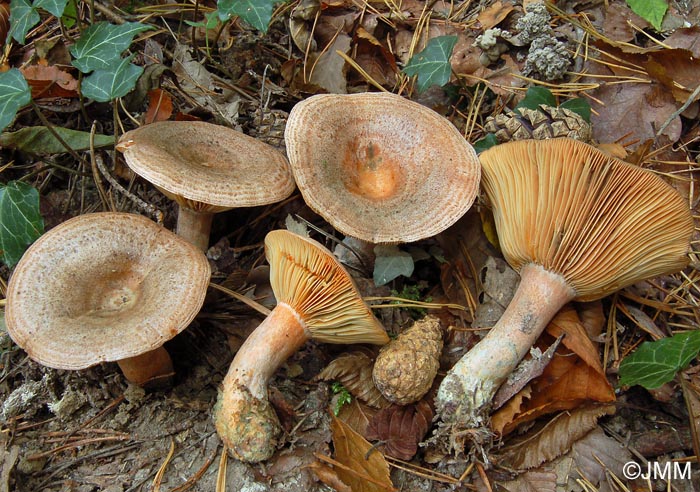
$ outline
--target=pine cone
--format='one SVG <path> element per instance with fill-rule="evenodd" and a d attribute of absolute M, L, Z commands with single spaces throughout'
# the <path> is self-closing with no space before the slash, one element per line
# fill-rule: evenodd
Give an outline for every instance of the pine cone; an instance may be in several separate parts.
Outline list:
<path fill-rule="evenodd" d="M 592 137 L 591 126 L 578 114 L 565 108 L 540 105 L 538 110 L 519 108 L 512 110 L 506 109 L 503 113 L 496 116 L 487 118 L 484 128 L 487 132 L 495 134 L 499 143 L 515 140 L 532 139 L 544 139 L 558 137 L 568 137 L 589 143 Z"/>
<path fill-rule="evenodd" d="M 376 386 L 386 399 L 400 405 L 405 405 L 419 400 L 428 392 L 437 373 L 439 366 L 439 359 L 443 346 L 443 335 L 439 320 L 433 316 L 426 316 L 401 334 L 382 349 L 375 362 L 373 370 L 373 379 Z"/>

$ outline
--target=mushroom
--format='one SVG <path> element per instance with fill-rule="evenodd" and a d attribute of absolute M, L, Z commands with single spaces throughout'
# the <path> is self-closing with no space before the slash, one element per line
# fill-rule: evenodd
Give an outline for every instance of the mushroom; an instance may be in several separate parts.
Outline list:
<path fill-rule="evenodd" d="M 483 187 L 491 203 L 502 252 L 510 265 L 520 273 L 521 281 L 515 294 L 501 318 L 482 340 L 459 360 L 442 382 L 435 402 L 446 428 L 459 429 L 479 427 L 484 421 L 490 400 L 500 385 L 530 349 L 546 325 L 563 305 L 573 299 L 584 301 L 595 300 L 641 280 L 681 270 L 688 262 L 687 255 L 694 226 L 688 205 L 675 189 L 653 173 L 610 156 L 589 145 L 572 139 L 564 138 L 547 140 L 524 140 L 496 146 L 480 154 L 483 170 Z"/>
<path fill-rule="evenodd" d="M 236 354 L 224 380 L 213 412 L 217 431 L 233 456 L 245 462 L 258 462 L 266 460 L 274 453 L 281 430 L 278 419 L 267 398 L 268 381 L 279 366 L 310 338 L 326 343 L 361 343 L 384 344 L 389 341 L 386 332 L 363 301 L 352 279 L 328 250 L 315 241 L 284 230 L 269 232 L 265 239 L 265 251 L 270 267 L 270 281 L 277 300 L 276 307 L 245 341 Z"/>
<path fill-rule="evenodd" d="M 187 327 L 202 306 L 210 277 L 210 267 L 204 254 L 188 242 L 144 217 L 133 214 L 107 212 L 81 215 L 66 221 L 47 232 L 27 250 L 16 267 L 8 284 L 5 316 L 8 332 L 14 341 L 34 360 L 48 367 L 74 370 L 86 368 L 105 361 L 117 361 L 127 379 L 136 385 L 159 386 L 168 383 L 173 374 L 172 360 L 162 345 Z"/>
<path fill-rule="evenodd" d="M 242 133 L 226 127 L 198 121 L 164 121 L 143 126 L 125 133 L 117 145 L 117 149 L 123 152 L 126 162 L 133 171 L 150 182 L 164 194 L 178 203 L 177 233 L 205 251 L 208 247 L 213 214 L 234 208 L 264 205 L 283 200 L 293 192 L 295 186 L 287 160 L 284 155 L 272 147 Z"/>
<path fill-rule="evenodd" d="M 309 207 L 344 234 L 373 244 L 411 242 L 436 235 L 457 221 L 470 207 L 478 191 L 480 168 L 477 156 L 472 147 L 449 121 L 428 108 L 397 95 L 388 93 L 362 93 L 349 95 L 326 94 L 313 96 L 295 105 L 288 118 L 285 134 L 287 153 L 297 185 Z"/>

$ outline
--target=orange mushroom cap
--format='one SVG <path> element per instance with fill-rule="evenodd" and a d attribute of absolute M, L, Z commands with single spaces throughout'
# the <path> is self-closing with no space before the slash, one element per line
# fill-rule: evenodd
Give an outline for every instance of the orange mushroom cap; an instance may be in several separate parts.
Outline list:
<path fill-rule="evenodd" d="M 350 276 L 328 249 L 312 239 L 305 238 L 286 230 L 278 230 L 268 233 L 265 239 L 265 251 L 270 267 L 270 282 L 278 303 L 286 303 L 297 313 L 305 327 L 314 339 L 327 343 L 361 343 L 386 344 L 389 339 L 382 325 L 372 314 L 369 308 L 362 299 L 358 289 Z"/>
<path fill-rule="evenodd" d="M 307 204 L 338 230 L 347 235 L 373 243 L 411 242 L 435 235 L 456 222 L 470 207 L 478 191 L 480 168 L 477 156 L 472 147 L 449 121 L 430 109 L 397 95 L 385 93 L 364 93 L 348 95 L 327 94 L 313 96 L 295 105 L 290 114 L 285 133 L 288 157 L 298 186 Z"/>
<path fill-rule="evenodd" d="M 263 205 L 283 200 L 291 194 L 295 186 L 287 160 L 284 155 L 272 147 L 242 133 L 223 126 L 197 121 L 164 121 L 143 126 L 125 133 L 116 148 L 123 152 L 126 162 L 133 171 L 150 182 L 181 205 L 202 212 L 217 212 L 232 208 Z"/>
<path fill-rule="evenodd" d="M 501 248 L 507 261 L 517 270 L 529 263 L 535 263 L 564 277 L 575 292 L 577 300 L 591 300 L 603 297 L 632 283 L 662 274 L 679 271 L 689 262 L 688 253 L 694 228 L 693 218 L 688 205 L 678 192 L 656 174 L 613 157 L 587 144 L 568 138 L 546 140 L 525 140 L 498 145 L 480 154 L 483 170 L 483 186 L 492 205 Z"/>
<path fill-rule="evenodd" d="M 140 215 L 108 212 L 82 215 L 69 220 L 48 231 L 27 250 L 16 267 L 8 284 L 6 312 L 6 321 L 9 335 L 33 359 L 46 366 L 62 369 L 81 369 L 106 361 L 115 361 L 135 356 L 159 347 L 188 326 L 202 306 L 210 277 L 210 266 L 204 254 L 185 240 Z"/>

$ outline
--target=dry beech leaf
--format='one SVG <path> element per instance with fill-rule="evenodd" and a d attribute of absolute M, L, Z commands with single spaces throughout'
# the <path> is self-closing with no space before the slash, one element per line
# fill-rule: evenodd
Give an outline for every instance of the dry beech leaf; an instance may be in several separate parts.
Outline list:
<path fill-rule="evenodd" d="M 590 339 L 595 339 L 600 336 L 606 325 L 607 319 L 604 311 L 602 302 L 600 300 L 596 301 L 576 303 L 576 309 L 580 320 L 586 331 Z"/>
<path fill-rule="evenodd" d="M 318 462 L 313 462 L 306 467 L 314 473 L 318 480 L 338 492 L 352 492 L 351 487 L 344 483 L 338 476 L 336 470 L 329 466 Z"/>
<path fill-rule="evenodd" d="M 318 380 L 329 381 L 335 380 L 340 382 L 354 397 L 359 399 L 371 406 L 375 408 L 385 408 L 392 404 L 384 398 L 375 386 L 372 377 L 373 361 L 365 352 L 354 351 L 342 355 L 331 362 L 317 377 Z"/>
<path fill-rule="evenodd" d="M 700 81 L 700 62 L 691 51 L 683 49 L 665 49 L 660 51 L 649 53 L 644 67 L 651 78 L 658 81 L 671 92 L 678 103 L 685 103 Z M 694 101 L 699 98 L 696 94 Z"/>
<path fill-rule="evenodd" d="M 520 404 L 520 413 L 513 414 L 510 407 L 495 413 L 492 418 L 492 426 L 503 435 L 510 433 L 519 425 L 533 420 L 541 416 L 563 410 L 575 409 L 589 402 L 609 403 L 616 400 L 614 390 L 607 379 L 599 359 L 598 350 L 589 339 L 573 308 L 569 304 L 563 308 L 546 328 L 546 334 L 542 336 L 538 342 L 538 346 L 545 347 L 556 337 L 565 334 L 562 344 L 541 375 L 530 383 L 531 395 Z"/>
<path fill-rule="evenodd" d="M 664 44 L 673 48 L 677 48 L 690 50 L 696 58 L 700 58 L 700 26 L 692 26 L 693 27 L 675 29 L 671 35 L 664 39 Z"/>
<path fill-rule="evenodd" d="M 33 99 L 64 97 L 69 98 L 78 96 L 78 81 L 69 73 L 62 70 L 55 66 L 47 66 L 38 64 L 24 67 L 20 69 L 31 89 Z"/>
<path fill-rule="evenodd" d="M 9 2 L 0 2 L 0 48 L 4 47 L 4 45 L 10 25 L 9 19 L 10 15 Z"/>
<path fill-rule="evenodd" d="M 498 484 L 508 492 L 555 492 L 557 489 L 557 477 L 556 473 L 549 471 L 532 470 L 521 474 L 514 480 Z"/>
<path fill-rule="evenodd" d="M 355 431 L 366 438 L 367 438 L 367 428 L 370 422 L 377 412 L 377 410 L 367 405 L 360 402 L 357 398 L 353 398 L 349 404 L 343 405 L 338 414 L 338 418 L 342 420 Z"/>
<path fill-rule="evenodd" d="M 165 91 L 158 88 L 148 91 L 148 107 L 144 119 L 144 124 L 148 124 L 160 121 L 166 121 L 172 116 L 173 110 L 172 97 Z"/>
<path fill-rule="evenodd" d="M 336 472 L 342 482 L 349 485 L 353 492 L 395 491 L 390 478 L 389 466 L 382 454 L 376 451 L 371 452 L 372 445 L 341 420 L 331 414 L 331 427 L 335 452 L 335 460 L 343 466 L 336 466 Z"/>
<path fill-rule="evenodd" d="M 430 405 L 424 399 L 416 403 L 404 406 L 395 405 L 378 411 L 369 423 L 366 436 L 370 440 L 384 441 L 384 453 L 400 460 L 410 460 L 416 453 L 418 449 L 418 444 L 422 441 L 429 429 L 434 413 Z"/>
<path fill-rule="evenodd" d="M 597 424 L 597 420 L 604 415 L 612 415 L 615 411 L 615 405 L 597 405 L 580 408 L 570 412 L 562 412 L 554 418 L 543 427 L 529 433 L 519 440 L 503 449 L 498 455 L 498 462 L 503 465 L 518 470 L 524 470 L 536 467 L 547 461 L 551 461 L 567 452 L 573 444 L 591 431 Z"/>
<path fill-rule="evenodd" d="M 589 481 L 597 486 L 609 476 L 608 471 L 619 477 L 624 477 L 623 468 L 626 463 L 634 460 L 630 451 L 616 440 L 606 435 L 602 429 L 598 427 L 573 444 L 571 451 L 566 456 L 572 459 L 571 470 L 561 477 L 569 477 L 570 483 L 579 476 Z"/>
<path fill-rule="evenodd" d="M 516 416 L 521 415 L 524 411 L 523 407 L 525 402 L 531 397 L 532 390 L 530 385 L 527 385 L 503 405 L 496 413 L 492 415 L 490 426 L 493 431 L 500 435 L 504 435 L 503 431 L 506 425 L 510 424 L 515 420 Z"/>
<path fill-rule="evenodd" d="M 491 29 L 497 25 L 507 17 L 509 13 L 513 11 L 514 7 L 512 4 L 508 3 L 505 4 L 500 1 L 496 1 L 484 10 L 478 15 L 477 20 L 480 24 L 483 30 Z"/>

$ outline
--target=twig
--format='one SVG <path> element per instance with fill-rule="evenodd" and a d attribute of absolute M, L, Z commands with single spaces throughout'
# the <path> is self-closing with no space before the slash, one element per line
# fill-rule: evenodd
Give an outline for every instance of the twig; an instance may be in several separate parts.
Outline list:
<path fill-rule="evenodd" d="M 656 134 L 656 138 L 659 138 L 665 129 L 670 125 L 673 120 L 677 117 L 691 105 L 700 94 L 700 85 L 698 85 L 688 98 L 685 103 L 672 114 L 668 118 L 660 127 Z"/>

